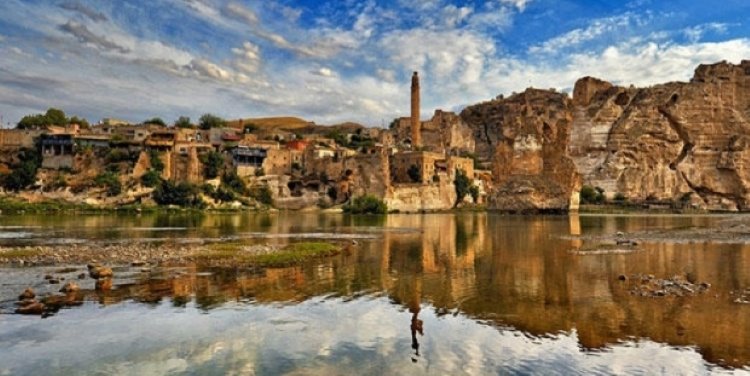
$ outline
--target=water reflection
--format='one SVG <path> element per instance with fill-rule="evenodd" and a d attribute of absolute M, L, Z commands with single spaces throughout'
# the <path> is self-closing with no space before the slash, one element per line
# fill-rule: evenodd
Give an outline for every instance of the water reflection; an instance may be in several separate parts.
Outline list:
<path fill-rule="evenodd" d="M 585 240 L 560 236 L 711 226 L 720 219 L 713 217 L 621 217 L 611 216 L 523 217 L 479 214 L 394 215 L 386 217 L 353 217 L 329 215 L 202 215 L 197 218 L 140 217 L 117 221 L 119 227 L 111 230 L 112 219 L 98 218 L 73 224 L 61 219 L 41 221 L 42 231 L 62 231 L 67 228 L 87 236 L 138 236 L 146 228 L 185 228 L 180 236 L 225 236 L 262 231 L 279 234 L 310 232 L 378 235 L 343 255 L 299 267 L 268 270 L 179 268 L 165 268 L 146 274 L 124 268 L 114 290 L 98 293 L 89 285 L 72 302 L 96 302 L 141 312 L 122 301 L 136 301 L 155 308 L 160 315 L 177 317 L 192 309 L 221 318 L 228 306 L 252 316 L 274 312 L 285 317 L 283 326 L 294 327 L 299 319 L 311 330 L 298 333 L 306 342 L 319 335 L 361 336 L 370 331 L 392 334 L 350 343 L 339 337 L 337 346 L 314 355 L 315 362 L 304 362 L 282 344 L 265 342 L 283 368 L 263 369 L 268 373 L 298 369 L 330 370 L 327 365 L 358 356 L 364 361 L 405 359 L 414 365 L 447 372 L 468 360 L 456 358 L 459 354 L 473 360 L 470 347 L 460 350 L 442 343 L 450 341 L 464 342 L 482 356 L 495 356 L 472 365 L 480 372 L 522 372 L 535 369 L 523 360 L 545 349 L 551 357 L 537 364 L 574 371 L 619 372 L 612 368 L 598 369 L 600 362 L 579 357 L 605 357 L 614 363 L 646 367 L 628 351 L 647 357 L 661 353 L 669 367 L 694 366 L 689 372 L 708 367 L 692 358 L 697 351 L 707 362 L 742 368 L 750 364 L 750 306 L 734 303 L 734 295 L 750 286 L 750 247 L 742 244 L 683 244 L 657 243 L 641 245 L 644 251 L 628 254 L 575 255 L 570 250 L 586 246 Z M 689 273 L 695 278 L 713 284 L 708 294 L 685 297 L 648 298 L 631 295 L 618 276 L 638 273 L 667 277 Z M 491 345 L 487 338 L 523 345 L 511 358 L 482 347 Z M 362 315 L 361 327 L 349 328 L 354 334 L 332 329 L 327 321 L 347 320 L 352 315 Z M 84 305 L 43 321 L 82 321 L 90 305 Z M 0 337 L 8 337 L 8 328 L 36 325 L 15 316 L 0 317 Z M 260 331 L 279 329 L 280 322 L 259 321 Z M 4 217 L 3 225 L 24 226 L 34 222 L 23 218 L 13 221 Z M 313 319 L 307 315 L 321 304 L 327 314 Z M 376 311 L 382 320 L 368 320 L 365 306 Z M 396 346 L 376 354 L 369 351 L 372 346 Z M 397 368 L 399 374 L 430 369 Z M 235 317 L 234 324 L 243 325 L 247 322 Z M 159 346 L 167 346 L 171 340 L 167 337 Z M 395 369 L 384 365 L 374 371 Z M 200 338 L 210 342 L 212 333 Z"/>

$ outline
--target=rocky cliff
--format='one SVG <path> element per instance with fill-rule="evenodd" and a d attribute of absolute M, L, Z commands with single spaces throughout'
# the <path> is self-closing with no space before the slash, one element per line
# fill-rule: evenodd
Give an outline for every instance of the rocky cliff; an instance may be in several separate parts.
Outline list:
<path fill-rule="evenodd" d="M 668 83 L 647 88 L 617 87 L 606 82 L 588 77 L 580 80 L 575 85 L 572 109 L 573 118 L 571 139 L 568 150 L 584 180 L 584 184 L 601 187 L 610 198 L 618 194 L 637 202 L 680 202 L 701 208 L 717 210 L 749 210 L 750 171 L 744 166 L 750 159 L 750 61 L 744 61 L 739 65 L 725 63 L 698 66 L 690 83 Z"/>
<path fill-rule="evenodd" d="M 501 97 L 494 100 L 467 107 L 461 114 L 461 118 L 469 125 L 473 132 L 477 157 L 491 163 L 494 181 L 494 189 L 489 198 L 489 208 L 517 212 L 538 211 L 552 211 L 576 209 L 580 180 L 573 161 L 566 155 L 572 121 L 572 103 L 566 94 L 546 90 L 528 89 L 505 99 Z"/>

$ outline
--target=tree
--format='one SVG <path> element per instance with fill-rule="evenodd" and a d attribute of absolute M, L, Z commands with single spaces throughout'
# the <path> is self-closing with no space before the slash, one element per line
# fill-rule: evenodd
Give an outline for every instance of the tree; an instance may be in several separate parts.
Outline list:
<path fill-rule="evenodd" d="M 80 118 L 76 116 L 72 116 L 69 120 L 69 124 L 78 124 L 81 128 L 86 129 L 90 128 L 90 125 L 88 121 L 84 118 Z"/>
<path fill-rule="evenodd" d="M 160 153 L 154 150 L 149 151 L 149 158 L 151 166 L 151 168 L 157 172 L 161 173 L 164 169 L 165 167 L 164 163 L 161 159 Z"/>
<path fill-rule="evenodd" d="M 17 129 L 38 129 L 50 125 L 64 126 L 68 124 L 68 120 L 63 111 L 55 108 L 49 108 L 45 114 L 26 115 L 22 118 L 17 125 Z"/>
<path fill-rule="evenodd" d="M 65 114 L 61 109 L 51 108 L 47 110 L 44 116 L 46 119 L 48 124 L 51 125 L 64 126 L 68 124 L 68 120 Z"/>
<path fill-rule="evenodd" d="M 156 187 L 161 182 L 161 178 L 159 173 L 152 169 L 147 172 L 141 177 L 141 183 L 146 187 Z"/>
<path fill-rule="evenodd" d="M 18 191 L 26 188 L 36 182 L 36 177 L 37 171 L 41 164 L 41 157 L 38 151 L 33 149 L 22 149 L 18 156 L 21 162 L 15 166 L 10 173 L 2 177 L 2 181 L 0 181 L 5 189 L 12 191 Z"/>
<path fill-rule="evenodd" d="M 159 126 L 166 127 L 166 122 L 165 124 L 164 120 L 158 117 L 155 117 L 144 121 L 144 124 L 158 125 Z"/>
<path fill-rule="evenodd" d="M 213 115 L 208 112 L 200 117 L 199 122 L 199 128 L 206 130 L 213 128 L 220 128 L 226 126 L 226 121 L 218 116 Z"/>
<path fill-rule="evenodd" d="M 460 169 L 456 169 L 456 173 L 455 177 L 454 182 L 457 198 L 454 207 L 464 200 L 467 194 L 470 194 L 472 183 L 464 171 Z"/>
<path fill-rule="evenodd" d="M 157 186 L 153 193 L 154 200 L 160 205 L 174 205 L 183 206 L 202 207 L 204 204 L 199 196 L 200 190 L 197 186 L 184 182 L 175 185 L 175 184 L 166 180 L 162 180 L 160 185 Z"/>
<path fill-rule="evenodd" d="M 258 126 L 254 124 L 250 123 L 248 124 L 246 124 L 243 128 L 243 132 L 246 134 L 252 133 L 258 129 Z"/>
<path fill-rule="evenodd" d="M 251 195 L 255 200 L 261 203 L 269 206 L 273 204 L 273 199 L 272 194 L 270 188 L 266 185 L 262 185 L 264 186 L 257 187 L 252 190 Z"/>
<path fill-rule="evenodd" d="M 222 185 L 226 186 L 237 193 L 241 195 L 246 195 L 247 191 L 245 184 L 239 176 L 235 172 L 231 171 L 227 171 L 222 175 L 221 180 Z"/>
<path fill-rule="evenodd" d="M 107 188 L 107 192 L 108 196 L 116 196 L 120 194 L 122 190 L 122 186 L 116 174 L 112 172 L 106 172 L 98 175 L 95 179 L 95 183 L 100 186 L 104 186 Z"/>
<path fill-rule="evenodd" d="M 421 182 L 421 173 L 419 167 L 416 165 L 412 164 L 407 171 L 408 176 L 409 176 L 412 181 L 412 182 L 417 183 Z"/>
<path fill-rule="evenodd" d="M 480 194 L 479 187 L 475 186 L 477 185 L 472 185 L 469 190 L 469 194 L 471 195 L 472 199 L 475 204 L 478 203 L 479 195 Z"/>
<path fill-rule="evenodd" d="M 185 116 L 181 116 L 174 122 L 174 126 L 178 128 L 193 128 L 190 117 Z"/>
<path fill-rule="evenodd" d="M 220 174 L 224 167 L 225 161 L 224 156 L 220 153 L 215 151 L 211 151 L 201 157 L 201 161 L 204 166 L 204 177 L 208 179 L 212 179 L 216 178 Z"/>

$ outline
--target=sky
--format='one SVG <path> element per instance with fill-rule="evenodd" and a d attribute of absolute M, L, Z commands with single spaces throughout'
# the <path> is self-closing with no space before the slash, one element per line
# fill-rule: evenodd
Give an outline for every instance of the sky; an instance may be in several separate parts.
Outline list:
<path fill-rule="evenodd" d="M 239 0 L 1 0 L 0 5 L 0 115 L 3 126 L 13 126 L 23 115 L 39 113 L 52 106 L 96 122 L 107 116 L 137 122 L 157 116 L 171 123 L 179 116 L 197 117 L 207 112 L 226 118 L 274 116 L 298 116 L 324 125 L 352 121 L 371 126 L 387 126 L 393 118 L 408 115 L 410 75 L 414 70 L 420 73 L 423 119 L 438 109 L 460 111 L 464 106 L 535 87 L 570 92 L 578 77 L 595 76 L 617 84 L 643 86 L 691 78 L 696 65 L 726 60 L 735 63 L 750 57 L 750 2 L 743 0 L 494 0 L 480 1 L 412 0 L 368 1 L 338 0 L 261 1 Z"/>

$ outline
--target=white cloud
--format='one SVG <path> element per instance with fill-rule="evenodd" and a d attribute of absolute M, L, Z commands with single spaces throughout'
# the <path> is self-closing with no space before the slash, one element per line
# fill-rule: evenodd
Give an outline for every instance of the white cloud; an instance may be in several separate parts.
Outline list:
<path fill-rule="evenodd" d="M 411 70 L 427 71 L 437 79 L 455 81 L 468 85 L 478 81 L 483 71 L 485 60 L 494 55 L 494 42 L 488 38 L 465 30 L 450 30 L 444 31 L 420 29 L 398 30 L 385 35 L 380 42 L 380 46 L 393 64 Z"/>
<path fill-rule="evenodd" d="M 607 33 L 615 32 L 629 27 L 637 16 L 632 13 L 626 13 L 621 15 L 593 20 L 587 27 L 575 29 L 553 38 L 546 41 L 540 45 L 530 47 L 528 52 L 535 53 L 556 53 L 563 49 L 581 45 L 581 44 L 595 39 Z"/>
<path fill-rule="evenodd" d="M 713 32 L 718 34 L 722 34 L 726 33 L 730 25 L 725 23 L 709 23 L 705 24 L 699 25 L 684 29 L 683 33 L 690 42 L 695 43 L 701 40 L 706 32 Z"/>
<path fill-rule="evenodd" d="M 256 45 L 248 41 L 243 43 L 242 48 L 233 48 L 231 52 L 238 57 L 234 61 L 234 66 L 239 70 L 248 73 L 256 73 L 258 70 L 261 63 L 260 48 Z"/>
<path fill-rule="evenodd" d="M 381 79 L 388 82 L 395 82 L 396 80 L 396 75 L 395 71 L 389 69 L 385 69 L 379 68 L 376 71 L 377 76 Z"/>
<path fill-rule="evenodd" d="M 324 77 L 331 77 L 335 76 L 335 73 L 329 68 L 325 67 L 321 67 L 321 68 L 311 71 L 312 74 Z"/>
<path fill-rule="evenodd" d="M 241 21 L 246 22 L 248 25 L 255 26 L 258 24 L 258 17 L 254 11 L 236 2 L 230 2 L 224 9 L 225 13 L 229 16 Z"/>
<path fill-rule="evenodd" d="M 500 0 L 501 3 L 507 5 L 513 6 L 517 8 L 521 11 L 524 11 L 527 4 L 531 2 L 531 0 Z"/>

